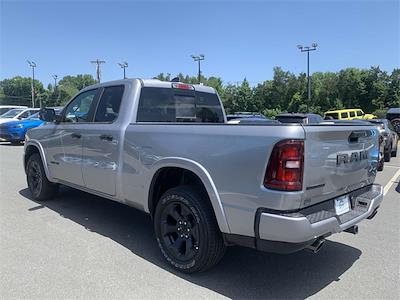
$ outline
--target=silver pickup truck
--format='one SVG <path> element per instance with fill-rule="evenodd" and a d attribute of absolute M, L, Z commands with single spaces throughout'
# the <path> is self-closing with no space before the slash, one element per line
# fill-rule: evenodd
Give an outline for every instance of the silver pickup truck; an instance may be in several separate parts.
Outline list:
<path fill-rule="evenodd" d="M 206 86 L 154 80 L 129 79 L 90 86 L 81 91 L 65 107 L 59 117 L 50 109 L 41 110 L 41 118 L 48 123 L 27 132 L 25 144 L 24 163 L 29 188 L 34 200 L 46 200 L 54 196 L 58 186 L 62 184 L 129 205 L 149 213 L 154 221 L 154 228 L 159 247 L 167 262 L 175 268 L 188 273 L 205 270 L 219 262 L 228 245 L 241 245 L 265 251 L 289 253 L 308 248 L 316 253 L 329 235 L 344 231 L 356 233 L 360 220 L 374 217 L 383 198 L 383 187 L 374 183 L 379 152 L 377 131 L 373 125 L 319 124 L 228 124 L 222 104 L 215 90 Z"/>

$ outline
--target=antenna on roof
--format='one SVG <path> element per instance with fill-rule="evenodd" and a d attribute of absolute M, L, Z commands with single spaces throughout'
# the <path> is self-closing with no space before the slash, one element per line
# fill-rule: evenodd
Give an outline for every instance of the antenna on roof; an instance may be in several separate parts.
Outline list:
<path fill-rule="evenodd" d="M 180 78 L 179 77 L 175 77 L 170 81 L 173 82 L 179 82 L 180 80 Z"/>

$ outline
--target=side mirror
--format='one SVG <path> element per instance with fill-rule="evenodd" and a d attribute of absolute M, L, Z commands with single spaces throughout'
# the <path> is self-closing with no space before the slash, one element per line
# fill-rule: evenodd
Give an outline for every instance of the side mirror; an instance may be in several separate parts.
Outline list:
<path fill-rule="evenodd" d="M 47 122 L 51 122 L 55 121 L 56 117 L 55 110 L 50 108 L 44 108 L 40 110 L 39 114 L 39 118 L 43 121 Z"/>

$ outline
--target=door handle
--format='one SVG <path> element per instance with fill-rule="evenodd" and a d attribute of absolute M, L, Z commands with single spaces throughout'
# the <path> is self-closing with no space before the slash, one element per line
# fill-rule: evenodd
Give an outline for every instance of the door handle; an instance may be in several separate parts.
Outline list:
<path fill-rule="evenodd" d="M 72 133 L 71 136 L 73 138 L 80 139 L 81 138 L 81 134 L 77 133 Z"/>
<path fill-rule="evenodd" d="M 113 136 L 109 135 L 102 134 L 104 135 L 100 135 L 99 138 L 102 140 L 111 141 L 113 140 Z"/>

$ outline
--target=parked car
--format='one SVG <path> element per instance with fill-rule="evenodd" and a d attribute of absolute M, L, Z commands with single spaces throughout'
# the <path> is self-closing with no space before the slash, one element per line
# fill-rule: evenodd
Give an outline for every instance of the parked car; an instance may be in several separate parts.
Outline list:
<path fill-rule="evenodd" d="M 30 129 L 40 126 L 44 123 L 39 117 L 39 111 L 29 117 L 21 120 L 14 120 L 0 124 L 0 141 L 4 141 L 14 143 L 12 144 L 17 144 L 24 141 L 26 132 Z M 56 114 L 59 114 L 60 110 L 56 108 L 55 111 Z"/>
<path fill-rule="evenodd" d="M 329 235 L 343 231 L 357 234 L 357 224 L 364 219 L 374 217 L 383 199 L 383 187 L 374 183 L 378 157 L 378 130 L 371 124 L 318 125 L 290 124 L 227 124 L 222 104 L 215 90 L 205 86 L 155 80 L 128 79 L 88 86 L 77 94 L 64 108 L 61 116 L 56 118 L 53 110 L 49 109 L 42 113 L 47 123 L 27 131 L 24 152 L 24 162 L 29 190 L 36 201 L 53 198 L 60 183 L 138 208 L 152 215 L 157 244 L 167 263 L 177 270 L 189 273 L 206 270 L 216 264 L 223 256 L 226 246 L 241 245 L 265 251 L 288 253 L 306 249 L 317 252 Z"/>
<path fill-rule="evenodd" d="M 37 108 L 28 108 L 26 109 L 19 108 L 15 109 L 12 109 L 5 113 L 0 116 L 0 124 L 14 120 L 21 120 L 27 118 L 32 115 L 36 113 L 41 109 Z"/>
<path fill-rule="evenodd" d="M 384 158 L 386 162 L 390 161 L 391 157 L 396 157 L 397 155 L 398 136 L 393 127 L 391 123 L 386 119 L 372 119 L 374 120 L 369 120 L 369 122 L 374 124 L 378 127 L 379 132 L 383 137 L 385 146 L 384 151 Z"/>
<path fill-rule="evenodd" d="M 282 123 L 291 123 L 310 124 L 317 124 L 323 121 L 323 119 L 320 115 L 312 113 L 281 113 L 276 116 L 275 119 Z"/>
<path fill-rule="evenodd" d="M 38 112 L 25 119 L 21 120 L 15 120 L 7 122 L 0 124 L 0 141 L 5 141 L 10 142 L 14 144 L 18 144 L 25 139 L 25 135 L 28 129 L 33 128 L 39 126 L 45 122 L 39 119 L 39 114 Z"/>
<path fill-rule="evenodd" d="M 395 132 L 399 135 L 400 135 L 400 107 L 396 108 L 390 108 L 387 113 L 386 115 L 386 119 L 388 119 L 391 123 L 393 127 Z"/>
<path fill-rule="evenodd" d="M 23 108 L 21 109 L 25 109 L 28 107 L 26 106 L 9 105 L 0 105 L 0 115 L 1 115 L 7 112 L 12 109 Z"/>
<path fill-rule="evenodd" d="M 348 120 L 359 119 L 373 119 L 378 117 L 372 114 L 368 114 L 364 113 L 361 109 L 343 109 L 341 110 L 334 110 L 325 112 L 324 117 L 326 119 Z"/>
<path fill-rule="evenodd" d="M 263 115 L 255 112 L 235 112 L 234 114 L 230 114 L 226 116 L 227 120 L 229 121 L 235 119 L 240 119 L 244 118 L 248 119 L 253 118 L 261 119 L 265 119 L 267 118 Z"/>

